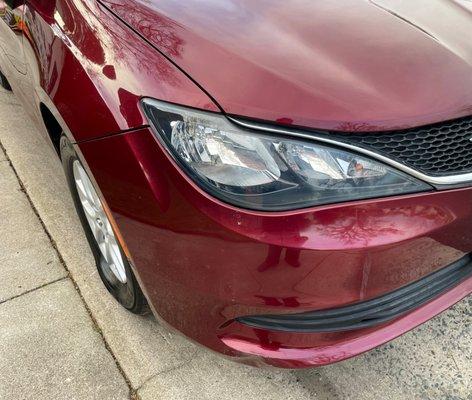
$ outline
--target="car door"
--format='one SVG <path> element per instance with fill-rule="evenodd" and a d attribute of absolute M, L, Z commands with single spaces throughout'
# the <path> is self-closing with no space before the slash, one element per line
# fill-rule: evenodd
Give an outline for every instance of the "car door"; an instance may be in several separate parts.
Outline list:
<path fill-rule="evenodd" d="M 0 0 L 0 67 L 10 81 L 14 81 L 18 79 L 20 75 L 25 73 L 25 65 L 23 55 L 23 50 L 22 45 L 25 26 L 23 19 L 23 12 L 24 0 Z"/>

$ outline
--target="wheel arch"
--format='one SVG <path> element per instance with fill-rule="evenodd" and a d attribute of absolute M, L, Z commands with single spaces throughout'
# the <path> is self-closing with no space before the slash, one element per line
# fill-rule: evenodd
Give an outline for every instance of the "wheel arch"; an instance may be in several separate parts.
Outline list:
<path fill-rule="evenodd" d="M 47 131 L 49 138 L 55 149 L 58 156 L 60 157 L 60 138 L 63 132 L 63 130 L 60 124 L 55 117 L 48 107 L 42 102 L 39 105 L 40 112 L 42 119 Z"/>

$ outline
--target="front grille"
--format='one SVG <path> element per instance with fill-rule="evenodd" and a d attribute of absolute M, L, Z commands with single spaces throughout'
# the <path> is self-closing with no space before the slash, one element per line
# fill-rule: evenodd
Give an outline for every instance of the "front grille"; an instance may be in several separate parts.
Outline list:
<path fill-rule="evenodd" d="M 380 297 L 344 307 L 293 314 L 273 315 L 257 315 L 237 318 L 237 321 L 255 328 L 277 331 L 292 332 L 307 332 L 305 333 L 344 331 L 369 327 L 387 322 L 417 308 L 455 286 L 467 278 L 472 276 L 472 257 L 468 255 L 459 260 L 415 282 Z"/>
<path fill-rule="evenodd" d="M 332 132 L 329 136 L 344 142 L 368 149 L 395 160 L 430 176 L 445 176 L 472 172 L 472 116 L 451 121 L 411 129 L 383 132 L 364 132 L 360 133 L 354 132 L 346 133 Z"/>

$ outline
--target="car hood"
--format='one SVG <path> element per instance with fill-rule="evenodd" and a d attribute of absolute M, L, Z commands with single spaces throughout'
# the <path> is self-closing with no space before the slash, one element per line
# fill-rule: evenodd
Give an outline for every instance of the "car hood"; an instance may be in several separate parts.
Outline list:
<path fill-rule="evenodd" d="M 468 0 L 371 0 L 315 1 L 233 0 L 102 0 L 103 4 L 143 36 L 199 84 L 226 113 L 279 123 L 316 128 L 351 131 L 399 129 L 472 114 L 472 3 Z"/>

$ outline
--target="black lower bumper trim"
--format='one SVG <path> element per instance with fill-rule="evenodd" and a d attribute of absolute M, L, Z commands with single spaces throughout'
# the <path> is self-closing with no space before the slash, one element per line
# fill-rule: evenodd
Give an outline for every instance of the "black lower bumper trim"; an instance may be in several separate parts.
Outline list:
<path fill-rule="evenodd" d="M 304 332 L 308 333 L 352 330 L 369 327 L 387 322 L 417 308 L 457 285 L 467 278 L 472 276 L 472 257 L 468 255 L 459 260 L 415 282 L 377 298 L 347 306 L 338 308 L 293 314 L 273 315 L 259 315 L 236 318 L 239 322 L 252 327 L 266 330 L 292 332 Z"/>

